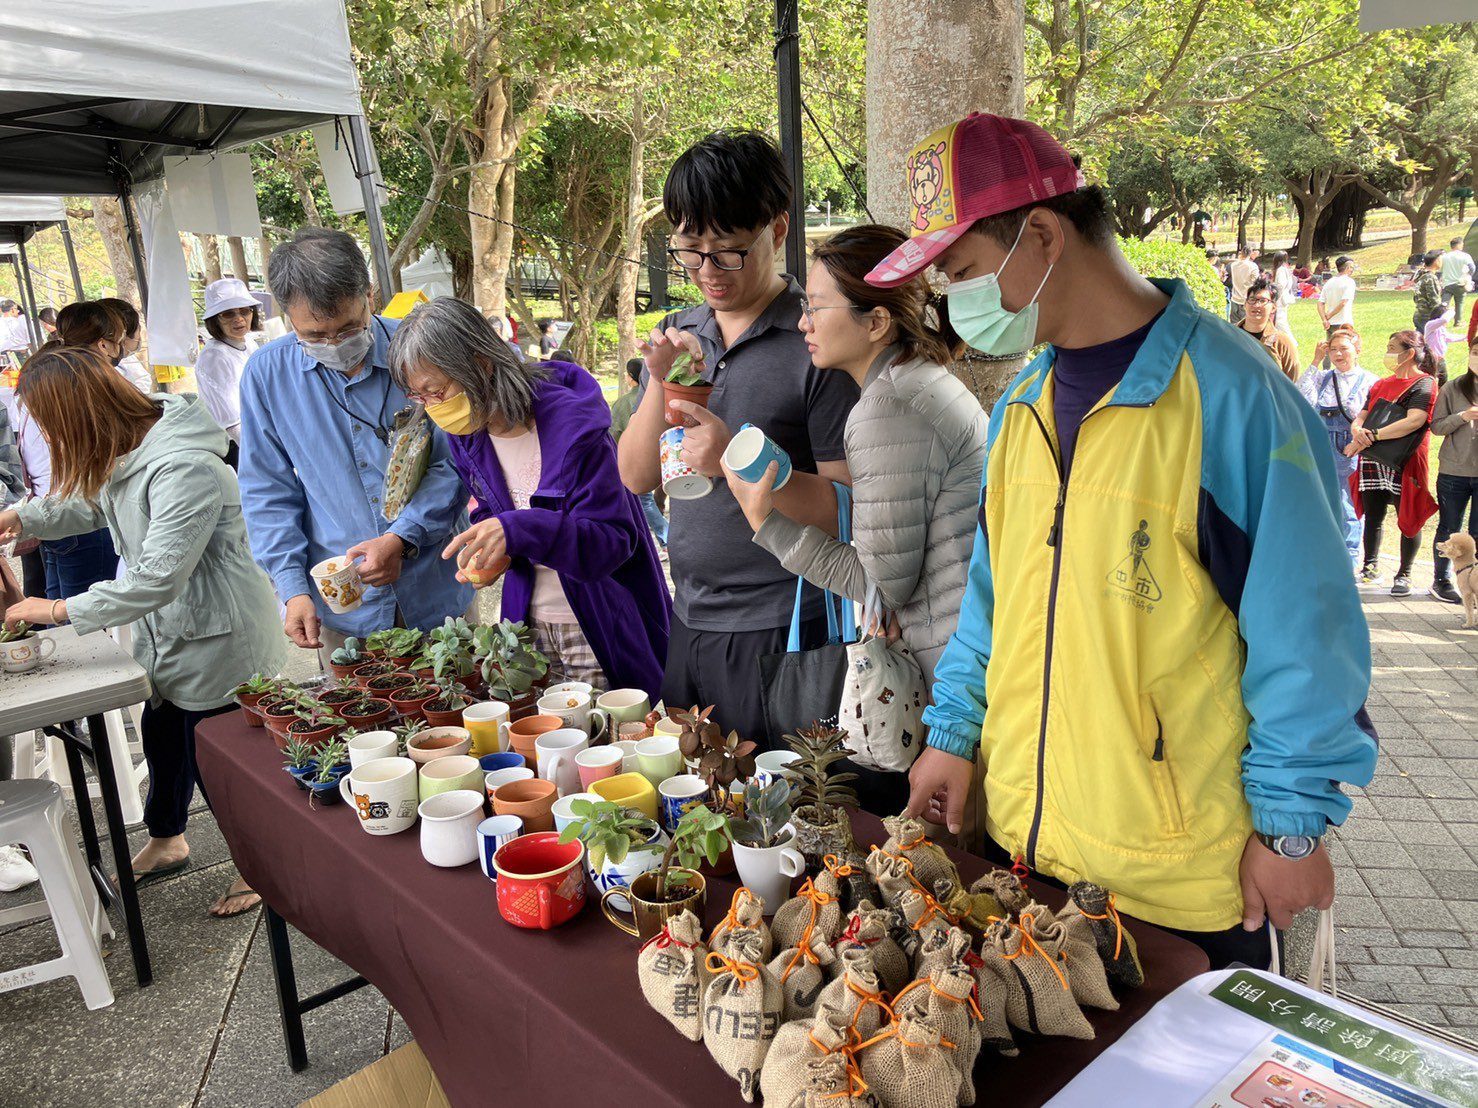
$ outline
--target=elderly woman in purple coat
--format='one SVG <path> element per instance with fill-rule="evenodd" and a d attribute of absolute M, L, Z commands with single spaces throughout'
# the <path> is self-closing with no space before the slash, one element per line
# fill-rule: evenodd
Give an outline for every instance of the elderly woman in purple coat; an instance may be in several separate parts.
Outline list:
<path fill-rule="evenodd" d="M 597 381 L 580 366 L 563 362 L 521 363 L 474 307 L 449 297 L 417 307 L 394 333 L 389 358 L 394 378 L 448 436 L 453 464 L 477 500 L 470 527 L 453 538 L 441 556 L 458 560 L 458 577 L 481 587 L 503 575 L 502 617 L 529 623 L 554 672 L 601 687 L 637 687 L 658 698 L 668 643 L 671 603 L 654 544 L 639 502 L 620 482 L 609 409 Z"/>

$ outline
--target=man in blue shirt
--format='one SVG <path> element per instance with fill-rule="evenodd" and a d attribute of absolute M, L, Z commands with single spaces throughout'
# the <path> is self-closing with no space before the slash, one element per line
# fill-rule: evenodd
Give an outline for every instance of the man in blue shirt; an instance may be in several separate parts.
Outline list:
<path fill-rule="evenodd" d="M 248 361 L 241 382 L 242 432 L 240 478 L 244 513 L 255 558 L 269 575 L 285 608 L 285 632 L 299 647 L 332 651 L 346 638 L 399 624 L 428 629 L 468 610 L 472 589 L 455 581 L 455 563 L 437 557 L 466 506 L 468 494 L 451 465 L 444 436 L 435 431 L 430 466 L 417 491 L 392 523 L 383 517 L 382 500 L 393 418 L 411 402 L 390 377 L 386 353 L 396 322 L 373 314 L 368 270 L 362 252 L 349 234 L 310 226 L 271 253 L 267 281 L 294 332 L 259 348 Z M 360 607 L 346 614 L 331 614 L 310 580 L 309 569 L 326 558 L 357 557 L 361 576 L 368 587 Z"/>

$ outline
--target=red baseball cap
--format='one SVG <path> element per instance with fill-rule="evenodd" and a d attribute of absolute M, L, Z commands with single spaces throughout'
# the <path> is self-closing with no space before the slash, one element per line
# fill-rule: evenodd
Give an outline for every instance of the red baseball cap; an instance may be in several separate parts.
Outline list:
<path fill-rule="evenodd" d="M 981 113 L 974 113 L 930 135 L 911 151 L 905 166 L 911 205 L 911 238 L 867 274 L 866 282 L 879 287 L 899 286 L 919 273 L 979 219 L 1007 212 L 1083 187 L 1086 181 L 1066 149 L 1041 127 L 1029 121 Z"/>

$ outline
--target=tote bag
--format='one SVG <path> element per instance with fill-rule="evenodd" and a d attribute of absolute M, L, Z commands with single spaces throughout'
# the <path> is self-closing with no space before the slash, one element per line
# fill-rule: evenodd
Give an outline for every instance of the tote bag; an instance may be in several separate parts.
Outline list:
<path fill-rule="evenodd" d="M 890 644 L 884 637 L 869 637 L 846 647 L 847 665 L 837 723 L 848 732 L 845 744 L 856 763 L 867 768 L 896 773 L 907 772 L 922 747 L 923 728 L 922 715 L 927 703 L 927 691 L 920 665 L 901 639 Z"/>
<path fill-rule="evenodd" d="M 783 736 L 816 722 L 836 718 L 848 665 L 846 644 L 856 641 L 856 625 L 852 602 L 822 591 L 829 635 L 825 646 L 803 651 L 800 634 L 802 605 L 808 582 L 799 577 L 786 653 L 763 656 L 760 660 L 761 691 L 767 743 L 770 749 L 784 749 Z M 851 489 L 845 485 L 834 482 L 838 503 L 839 540 L 851 542 Z"/>

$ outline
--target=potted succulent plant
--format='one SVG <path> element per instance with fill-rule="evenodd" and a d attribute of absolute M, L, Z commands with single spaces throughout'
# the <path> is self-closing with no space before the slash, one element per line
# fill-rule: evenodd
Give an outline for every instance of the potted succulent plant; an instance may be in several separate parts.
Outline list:
<path fill-rule="evenodd" d="M 633 922 L 630 927 L 606 912 L 611 921 L 645 941 L 659 932 L 670 918 L 688 909 L 702 920 L 706 894 L 706 880 L 698 870 L 703 861 L 714 862 L 730 844 L 729 820 L 725 815 L 697 805 L 682 817 L 662 854 L 658 869 L 638 874 L 621 893 L 609 889 L 603 896 L 603 908 L 618 897 L 629 901 Z"/>
<path fill-rule="evenodd" d="M 35 629 L 25 621 L 21 619 L 12 628 L 0 624 L 0 643 L 20 641 L 33 637 L 35 633 Z"/>
<path fill-rule="evenodd" d="M 371 678 L 365 686 L 365 690 L 375 696 L 388 699 L 395 691 L 416 683 L 418 679 L 412 674 L 404 671 L 388 674 L 384 674 Z"/>
<path fill-rule="evenodd" d="M 419 651 L 424 634 L 417 628 L 393 627 L 372 633 L 366 640 L 366 645 L 371 648 L 374 656 L 388 660 L 402 667 L 408 667 Z"/>
<path fill-rule="evenodd" d="M 341 802 L 340 781 L 349 768 L 347 749 L 344 743 L 332 738 L 317 750 L 317 770 L 308 780 L 310 807 L 316 801 L 321 804 L 331 804 Z"/>
<path fill-rule="evenodd" d="M 858 799 L 850 784 L 858 778 L 855 773 L 834 773 L 831 767 L 851 754 L 843 744 L 847 733 L 839 727 L 817 721 L 784 739 L 800 757 L 784 768 L 784 776 L 797 790 L 799 803 L 794 806 L 792 819 L 797 847 L 805 857 L 809 867 L 816 871 L 822 869 L 824 857 L 830 853 L 845 859 L 857 853 L 847 809 L 858 807 Z"/>
<path fill-rule="evenodd" d="M 357 667 L 352 674 L 354 681 L 362 688 L 366 688 L 370 680 L 375 677 L 393 674 L 400 672 L 400 667 L 388 660 L 372 660 Z"/>
<path fill-rule="evenodd" d="M 451 677 L 439 679 L 434 696 L 422 703 L 422 712 L 429 726 L 461 726 L 463 710 L 471 703 L 464 689 Z"/>
<path fill-rule="evenodd" d="M 255 709 L 281 750 L 285 733 L 289 725 L 297 720 L 299 707 L 308 698 L 306 693 L 295 687 L 284 687 L 277 692 L 264 697 L 256 704 Z"/>
<path fill-rule="evenodd" d="M 357 667 L 366 663 L 369 659 L 362 651 L 360 639 L 354 637 L 348 637 L 343 645 L 332 652 L 329 661 L 329 669 L 335 678 L 342 679 L 350 677 Z"/>
<path fill-rule="evenodd" d="M 657 823 L 635 808 L 628 808 L 614 802 L 577 799 L 569 804 L 573 821 L 566 826 L 559 839 L 562 844 L 578 839 L 586 845 L 587 872 L 601 894 L 614 887 L 628 886 L 634 878 L 657 868 L 669 839 Z M 616 908 L 630 911 L 629 902 L 623 902 L 624 898 L 613 898 Z"/>
<path fill-rule="evenodd" d="M 439 690 L 433 685 L 417 677 L 409 684 L 400 687 L 390 693 L 390 700 L 396 711 L 403 717 L 418 717 L 424 719 L 423 709 L 425 704 L 439 695 Z"/>
<path fill-rule="evenodd" d="M 745 782 L 755 773 L 754 741 L 742 740 L 734 730 L 726 736 L 709 717 L 714 709 L 713 705 L 700 710 L 696 705 L 690 709 L 679 709 L 671 713 L 671 718 L 683 726 L 678 741 L 681 753 L 690 763 L 696 759 L 695 773 L 704 779 L 709 789 L 707 804 L 712 810 L 737 814 L 730 787 L 736 782 Z"/>
<path fill-rule="evenodd" d="M 684 400 L 707 408 L 713 385 L 705 380 L 695 365 L 690 354 L 684 352 L 678 354 L 667 374 L 663 386 L 663 405 L 665 421 L 674 426 L 691 426 L 695 422 L 687 416 L 672 410 L 668 405 L 671 400 Z"/>
<path fill-rule="evenodd" d="M 474 656 L 490 697 L 510 704 L 510 722 L 535 713 L 538 696 L 546 683 L 549 668 L 548 659 L 534 647 L 532 631 L 525 623 L 504 620 L 498 624 L 479 627 L 474 631 L 473 648 Z"/>
<path fill-rule="evenodd" d="M 255 710 L 257 704 L 282 688 L 283 684 L 279 679 L 258 673 L 233 689 L 233 693 L 241 709 L 243 717 L 248 725 L 259 728 L 263 726 L 263 720 Z"/>
<path fill-rule="evenodd" d="M 373 727 L 390 718 L 393 713 L 393 708 L 389 699 L 364 695 L 360 699 L 341 705 L 338 710 L 343 720 L 357 728 L 365 729 Z"/>
<path fill-rule="evenodd" d="M 479 682 L 473 648 L 474 630 L 464 619 L 448 617 L 441 626 L 432 630 L 424 654 L 431 665 L 434 677 L 439 684 L 445 680 L 457 681 L 470 691 L 474 691 Z"/>
<path fill-rule="evenodd" d="M 364 697 L 365 690 L 351 677 L 340 679 L 326 689 L 318 693 L 317 697 L 322 703 L 334 706 L 349 703 Z"/>
<path fill-rule="evenodd" d="M 303 742 L 316 748 L 330 741 L 347 722 L 329 706 L 308 698 L 303 698 L 297 705 L 296 719 L 288 725 L 282 737 L 282 746 L 291 736 L 296 736 Z"/>
<path fill-rule="evenodd" d="M 293 778 L 300 789 L 308 790 L 308 778 L 317 773 L 317 760 L 314 747 L 295 736 L 289 736 L 285 743 L 284 755 L 285 769 Z"/>
<path fill-rule="evenodd" d="M 805 859 L 793 846 L 795 835 L 792 825 L 791 787 L 788 781 L 778 778 L 764 785 L 752 781 L 747 784 L 744 793 L 744 818 L 731 820 L 734 859 L 742 883 L 764 902 L 766 913 L 772 913 L 788 898 L 791 880 L 805 871 Z"/>

